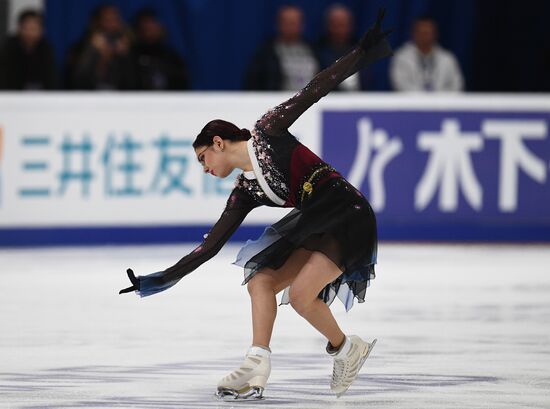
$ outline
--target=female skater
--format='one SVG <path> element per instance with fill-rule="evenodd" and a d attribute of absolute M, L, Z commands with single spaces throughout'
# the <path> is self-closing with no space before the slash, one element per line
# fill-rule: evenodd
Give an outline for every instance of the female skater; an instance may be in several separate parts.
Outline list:
<path fill-rule="evenodd" d="M 131 269 L 126 270 L 133 285 L 119 293 L 135 291 L 143 297 L 165 290 L 215 255 L 238 227 L 252 209 L 261 205 L 294 208 L 287 216 L 265 230 L 258 240 L 246 244 L 239 253 L 236 264 L 244 266 L 245 277 L 252 305 L 253 340 L 242 366 L 219 381 L 217 395 L 222 398 L 261 398 L 271 369 L 269 346 L 277 310 L 276 294 L 285 289 L 281 303 L 290 305 L 327 339 L 327 352 L 335 358 L 330 389 L 340 397 L 348 389 L 376 342 L 369 343 L 354 335 L 346 336 L 338 326 L 329 308 L 335 297 L 339 296 L 348 310 L 356 297 L 362 303 L 370 280 L 374 277 L 377 243 L 375 216 L 367 200 L 334 169 L 301 144 L 288 130 L 301 114 L 345 79 L 367 65 L 392 53 L 386 38 L 389 32 L 380 31 L 385 10 L 380 10 L 376 21 L 353 50 L 316 76 L 307 86 L 290 99 L 266 113 L 255 125 L 252 133 L 223 120 L 213 120 L 204 127 L 193 144 L 199 162 L 206 172 L 221 178 L 228 176 L 236 168 L 243 170 L 237 179 L 224 211 L 201 245 L 174 265 L 161 272 L 136 277 Z"/>

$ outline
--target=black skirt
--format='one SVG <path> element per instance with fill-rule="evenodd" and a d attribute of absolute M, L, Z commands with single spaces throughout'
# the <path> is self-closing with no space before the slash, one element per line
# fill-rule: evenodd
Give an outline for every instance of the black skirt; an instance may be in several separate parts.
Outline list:
<path fill-rule="evenodd" d="M 342 177 L 334 177 L 314 189 L 311 195 L 307 196 L 299 209 L 295 209 L 280 220 L 266 229 L 258 240 L 249 240 L 241 249 L 234 264 L 244 267 L 245 271 L 244 285 L 262 268 L 268 267 L 276 270 L 284 264 L 293 251 L 299 248 L 321 252 L 331 259 L 343 272 L 339 277 L 329 284 L 317 296 L 330 306 L 336 295 L 342 301 L 347 311 L 352 308 L 355 297 L 361 303 L 365 301 L 365 293 L 375 275 L 374 267 L 377 254 L 377 232 L 374 212 L 365 197 Z M 281 304 L 288 304 L 288 287 L 283 294 Z"/>

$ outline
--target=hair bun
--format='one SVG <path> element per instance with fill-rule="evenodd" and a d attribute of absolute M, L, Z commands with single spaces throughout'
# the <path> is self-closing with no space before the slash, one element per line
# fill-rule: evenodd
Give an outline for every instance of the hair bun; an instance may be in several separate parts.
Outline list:
<path fill-rule="evenodd" d="M 245 128 L 242 128 L 240 131 L 240 136 L 244 139 L 242 140 L 247 140 L 251 138 L 251 134 L 249 130 Z"/>

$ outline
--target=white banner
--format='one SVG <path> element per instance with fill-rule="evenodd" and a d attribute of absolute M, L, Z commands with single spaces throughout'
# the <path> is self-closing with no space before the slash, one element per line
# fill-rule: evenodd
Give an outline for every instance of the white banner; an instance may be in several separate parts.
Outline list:
<path fill-rule="evenodd" d="M 188 94 L 184 96 L 162 96 L 147 94 L 100 94 L 86 95 L 48 94 L 24 95 L 20 94 L 0 97 L 0 227 L 97 226 L 200 224 L 214 222 L 220 215 L 238 172 L 223 180 L 203 173 L 192 147 L 195 137 L 209 120 L 222 117 L 250 130 L 260 115 L 289 95 L 270 96 L 219 94 Z M 313 149 L 318 145 L 314 115 L 305 115 L 294 129 L 297 136 Z M 280 209 L 263 208 L 253 211 L 246 221 L 256 223 L 269 223 L 282 214 Z"/>
<path fill-rule="evenodd" d="M 103 93 L 85 94 L 50 93 L 46 94 L 1 94 L 0 99 L 0 228 L 36 227 L 205 225 L 215 222 L 222 211 L 236 174 L 223 180 L 202 173 L 191 145 L 203 126 L 212 119 L 221 118 L 250 129 L 265 112 L 291 95 L 283 93 L 188 93 L 181 95 L 138 93 Z M 419 111 L 434 112 L 449 110 L 464 112 L 483 110 L 484 115 L 512 110 L 516 113 L 550 110 L 549 99 L 545 96 L 486 96 L 410 94 L 406 95 L 354 94 L 335 93 L 310 108 L 291 128 L 292 133 L 317 154 L 328 158 L 344 172 L 353 158 L 354 144 L 344 137 L 347 121 L 330 129 L 330 123 L 338 123 L 323 117 L 323 112 L 340 112 L 350 115 L 367 110 L 392 112 Z M 254 210 L 245 222 L 252 224 L 267 224 L 289 210 L 265 208 Z M 323 132 L 330 136 L 329 152 L 322 153 L 321 136 Z M 344 155 L 342 147 L 353 151 Z M 326 122 L 327 129 L 322 129 L 322 121 Z M 391 135 L 395 139 L 403 135 Z"/>

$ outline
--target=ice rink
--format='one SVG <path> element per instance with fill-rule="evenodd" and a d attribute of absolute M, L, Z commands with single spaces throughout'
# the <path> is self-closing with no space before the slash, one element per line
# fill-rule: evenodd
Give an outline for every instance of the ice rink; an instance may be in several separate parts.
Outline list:
<path fill-rule="evenodd" d="M 133 294 L 117 295 L 119 289 L 129 285 L 124 269 L 132 266 L 138 275 L 160 270 L 178 261 L 192 246 L 166 246 L 24 249 L 0 249 L 0 407 L 5 408 L 227 408 L 232 407 L 325 408 L 550 408 L 550 245 L 460 245 L 380 243 L 377 276 L 367 292 L 367 301 L 346 313 L 338 298 L 331 307 L 345 332 L 369 339 L 378 338 L 378 344 L 347 394 L 338 400 L 328 389 L 333 363 L 324 350 L 326 341 L 288 306 L 280 306 L 272 343 L 272 374 L 262 402 L 225 403 L 212 398 L 217 381 L 240 363 L 251 341 L 250 304 L 241 269 L 231 264 L 238 249 L 233 244 L 168 291 L 142 300 Z"/>

